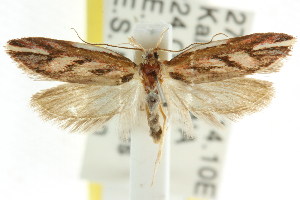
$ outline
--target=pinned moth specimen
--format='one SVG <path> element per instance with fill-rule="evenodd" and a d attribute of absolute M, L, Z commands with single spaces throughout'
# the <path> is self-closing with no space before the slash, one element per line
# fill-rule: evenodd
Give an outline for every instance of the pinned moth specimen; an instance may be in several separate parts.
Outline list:
<path fill-rule="evenodd" d="M 138 121 L 140 108 L 146 112 L 150 135 L 157 144 L 162 140 L 164 133 L 164 123 L 169 118 L 173 111 L 180 115 L 187 126 L 191 124 L 190 113 L 197 117 L 217 125 L 220 124 L 217 116 L 223 116 L 233 120 L 249 113 L 256 112 L 268 104 L 273 94 L 272 84 L 267 81 L 250 78 L 245 76 L 260 73 L 270 73 L 278 71 L 281 65 L 280 61 L 288 55 L 295 40 L 292 36 L 281 33 L 258 33 L 224 40 L 215 41 L 204 44 L 195 43 L 182 50 L 180 54 L 169 60 L 159 60 L 159 51 L 169 51 L 158 47 L 145 49 L 139 45 L 134 45 L 134 50 L 143 52 L 143 62 L 138 65 L 120 54 L 106 48 L 89 44 L 36 37 L 23 38 L 10 40 L 6 46 L 7 52 L 19 65 L 24 71 L 40 79 L 68 82 L 57 87 L 39 92 L 32 97 L 32 106 L 38 110 L 43 118 L 50 120 L 58 121 L 63 128 L 69 128 L 73 131 L 87 131 L 93 128 L 100 127 L 114 116 L 118 115 L 134 125 L 134 121 Z"/>

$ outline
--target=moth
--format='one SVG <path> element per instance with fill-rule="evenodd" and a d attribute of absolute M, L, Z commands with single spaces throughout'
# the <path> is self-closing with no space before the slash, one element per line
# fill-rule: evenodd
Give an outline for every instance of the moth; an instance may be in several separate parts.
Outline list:
<path fill-rule="evenodd" d="M 158 47 L 145 50 L 141 45 L 133 44 L 134 50 L 143 52 L 143 60 L 141 64 L 136 64 L 122 55 L 104 47 L 81 43 L 37 37 L 15 39 L 8 41 L 6 48 L 8 53 L 19 65 L 21 69 L 39 79 L 68 82 L 56 87 L 39 92 L 32 97 L 31 103 L 34 108 L 39 111 L 44 119 L 57 121 L 64 128 L 69 128 L 73 131 L 86 131 L 100 127 L 114 116 L 118 114 L 123 121 L 127 122 L 123 126 L 131 127 L 140 119 L 137 113 L 141 110 L 146 113 L 150 134 L 155 143 L 159 143 L 163 137 L 165 123 L 167 119 L 176 114 L 180 116 L 187 129 L 192 128 L 190 113 L 213 124 L 219 125 L 218 115 L 234 120 L 246 114 L 258 111 L 269 103 L 273 95 L 272 85 L 269 81 L 255 79 L 247 76 L 259 73 L 270 73 L 278 71 L 281 66 L 280 61 L 288 55 L 295 40 L 292 36 L 282 33 L 257 33 L 249 35 L 224 40 L 214 41 L 204 44 L 195 43 L 184 49 L 171 60 L 160 60 L 159 51 L 169 51 Z"/>

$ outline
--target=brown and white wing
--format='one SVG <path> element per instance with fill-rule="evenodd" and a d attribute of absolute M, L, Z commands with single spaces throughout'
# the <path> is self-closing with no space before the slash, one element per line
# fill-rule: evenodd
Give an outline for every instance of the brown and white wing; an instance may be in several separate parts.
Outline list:
<path fill-rule="evenodd" d="M 174 79 L 195 84 L 224 80 L 256 73 L 269 73 L 278 71 L 280 65 L 280 61 L 289 54 L 293 43 L 295 42 L 295 38 L 289 35 L 281 33 L 257 33 L 255 34 L 212 42 L 204 45 L 197 44 L 175 57 L 169 61 L 165 61 L 166 71 L 167 75 Z"/>
<path fill-rule="evenodd" d="M 32 98 L 32 106 L 41 113 L 41 115 L 44 119 L 56 121 L 61 127 L 71 129 L 71 131 L 85 131 L 100 127 L 103 124 L 114 116 L 129 109 L 136 109 L 139 104 L 142 86 L 140 81 L 136 79 L 131 81 L 117 86 L 106 86 L 86 84 L 64 84 L 57 87 L 42 91 L 36 94 Z"/>
<path fill-rule="evenodd" d="M 198 118 L 203 119 L 216 125 L 220 124 L 218 116 L 223 116 L 233 120 L 238 118 L 246 114 L 255 112 L 259 110 L 269 103 L 273 95 L 273 91 L 272 84 L 267 81 L 258 80 L 250 78 L 237 77 L 235 78 L 225 80 L 192 85 L 173 79 L 166 79 L 163 83 L 163 89 L 166 95 L 169 104 L 174 105 L 182 111 L 183 114 L 189 111 Z"/>
<path fill-rule="evenodd" d="M 6 46 L 8 54 L 17 62 L 19 63 L 20 67 L 28 73 L 36 76 L 42 79 L 55 80 L 74 83 L 82 83 L 108 85 L 118 85 L 130 81 L 137 71 L 136 66 L 134 63 L 125 57 L 115 52 L 108 49 L 86 44 L 72 42 L 38 37 L 31 37 L 27 38 L 15 39 L 9 41 Z"/>

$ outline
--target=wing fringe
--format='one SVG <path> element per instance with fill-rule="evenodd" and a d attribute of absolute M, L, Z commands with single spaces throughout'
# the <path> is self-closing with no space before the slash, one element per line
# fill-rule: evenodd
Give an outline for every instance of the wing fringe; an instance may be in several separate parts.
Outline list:
<path fill-rule="evenodd" d="M 61 128 L 66 129 L 72 132 L 84 132 L 98 129 L 114 116 L 123 112 L 127 112 L 128 109 L 134 109 L 140 100 L 138 97 L 140 95 L 139 84 L 135 81 L 126 83 L 118 86 L 100 86 L 81 84 L 66 84 L 36 93 L 31 100 L 31 106 L 37 111 L 43 119 L 53 121 L 58 124 Z"/>
<path fill-rule="evenodd" d="M 213 125 L 221 127 L 224 125 L 220 122 L 220 117 L 225 117 L 235 121 L 245 115 L 259 111 L 269 104 L 274 94 L 274 91 L 271 82 L 249 78 L 233 78 L 228 80 L 207 83 L 192 85 L 187 84 L 174 80 L 169 80 L 166 87 L 169 96 L 169 100 L 180 105 L 176 105 L 176 106 L 189 111 L 198 118 L 203 119 Z"/>

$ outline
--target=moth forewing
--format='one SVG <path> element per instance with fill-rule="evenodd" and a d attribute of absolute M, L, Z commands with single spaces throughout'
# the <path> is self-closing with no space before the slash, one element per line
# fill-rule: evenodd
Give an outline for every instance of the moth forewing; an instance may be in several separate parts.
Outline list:
<path fill-rule="evenodd" d="M 18 62 L 21 69 L 28 73 L 36 75 L 40 78 L 43 77 L 48 80 L 54 80 L 73 83 L 109 85 L 118 85 L 130 81 L 137 72 L 136 65 L 127 58 L 106 48 L 99 47 L 87 44 L 76 43 L 74 42 L 36 37 L 38 38 L 25 38 L 10 40 L 7 44 L 6 49 L 11 58 Z"/>
<path fill-rule="evenodd" d="M 282 59 L 289 55 L 292 45 L 295 41 L 295 38 L 286 34 L 280 33 L 258 33 L 245 36 L 214 42 L 203 46 L 199 44 L 183 52 L 169 61 L 164 62 L 171 77 L 174 79 L 190 83 L 198 84 L 207 82 L 220 81 L 231 78 L 244 76 L 256 73 L 271 73 L 277 71 L 281 65 L 279 64 Z"/>

